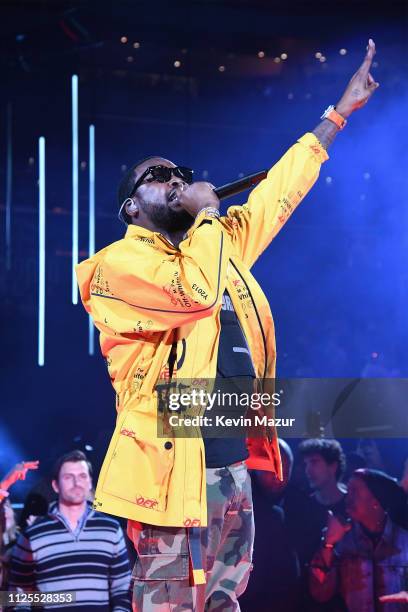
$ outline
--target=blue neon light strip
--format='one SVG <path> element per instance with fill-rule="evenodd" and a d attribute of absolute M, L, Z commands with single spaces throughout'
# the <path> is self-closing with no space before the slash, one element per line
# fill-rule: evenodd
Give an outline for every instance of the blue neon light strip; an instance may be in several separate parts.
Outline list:
<path fill-rule="evenodd" d="M 7 270 L 11 270 L 11 213 L 12 191 L 13 161 L 12 136 L 12 107 L 10 101 L 7 106 L 7 124 L 6 128 L 7 134 L 7 145 L 6 177 L 6 221 L 5 225 L 6 241 L 6 266 Z"/>
<path fill-rule="evenodd" d="M 89 245 L 88 249 L 90 258 L 95 252 L 95 129 L 94 125 L 90 125 L 89 128 Z M 94 326 L 90 315 L 88 323 L 89 327 L 88 346 L 88 351 L 90 355 L 94 355 Z"/>
<path fill-rule="evenodd" d="M 45 141 L 44 137 L 40 137 L 39 140 L 39 275 L 38 298 L 38 366 L 44 366 L 45 358 L 44 352 L 45 340 Z"/>
<path fill-rule="evenodd" d="M 75 267 L 78 262 L 78 76 L 73 74 L 72 79 L 72 304 L 78 304 L 78 289 L 75 271 Z"/>

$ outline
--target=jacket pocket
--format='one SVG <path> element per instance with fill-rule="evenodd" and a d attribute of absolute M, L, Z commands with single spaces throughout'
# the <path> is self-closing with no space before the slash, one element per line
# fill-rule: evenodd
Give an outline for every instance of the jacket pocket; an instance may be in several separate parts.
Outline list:
<path fill-rule="evenodd" d="M 145 414 L 128 413 L 115 436 L 118 437 L 112 453 L 103 484 L 103 491 L 110 494 L 145 508 L 158 511 L 166 511 L 168 488 L 174 462 L 174 441 L 163 438 L 157 438 L 156 420 Z M 141 424 L 140 430 L 137 423 Z"/>
<path fill-rule="evenodd" d="M 164 527 L 144 525 L 140 537 L 137 547 L 137 556 L 136 563 L 133 570 L 132 577 L 138 580 L 184 580 L 189 578 L 189 554 L 187 536 L 187 532 L 185 528 Z"/>

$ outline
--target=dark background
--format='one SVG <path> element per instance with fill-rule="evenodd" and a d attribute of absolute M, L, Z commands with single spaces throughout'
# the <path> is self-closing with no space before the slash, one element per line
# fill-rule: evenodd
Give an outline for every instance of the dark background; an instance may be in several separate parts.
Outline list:
<path fill-rule="evenodd" d="M 116 187 L 126 167 L 148 154 L 158 154 L 194 168 L 197 178 L 219 184 L 273 164 L 298 137 L 315 127 L 323 110 L 338 99 L 363 58 L 369 36 L 376 40 L 377 54 L 372 71 L 381 86 L 367 107 L 354 114 L 332 148 L 319 180 L 297 212 L 253 269 L 269 299 L 277 327 L 278 374 L 287 377 L 407 376 L 407 221 L 407 6 L 405 2 L 314 2 L 206 1 L 194 0 L 187 2 L 1 2 L 0 10 L 2 94 L 0 98 L 1 324 L 1 376 L 0 472 L 6 472 L 18 459 L 41 459 L 43 474 L 56 456 L 74 447 L 86 448 L 98 467 L 115 420 L 113 393 L 97 345 L 94 357 L 88 355 L 88 319 L 82 307 L 71 305 L 71 75 L 79 75 L 80 151 L 80 260 L 88 255 L 88 125 L 93 123 L 96 131 L 96 249 L 121 237 L 125 230 L 116 219 Z M 46 221 L 47 279 L 45 367 L 37 366 L 38 234 L 38 137 L 46 137 Z M 7 112 L 12 112 L 12 185 L 11 250 L 7 255 L 5 237 L 5 206 L 7 146 Z M 13 499 L 21 498 L 38 476 L 30 475 L 29 483 L 16 486 Z M 314 56 L 318 51 L 327 58 L 323 63 Z"/>

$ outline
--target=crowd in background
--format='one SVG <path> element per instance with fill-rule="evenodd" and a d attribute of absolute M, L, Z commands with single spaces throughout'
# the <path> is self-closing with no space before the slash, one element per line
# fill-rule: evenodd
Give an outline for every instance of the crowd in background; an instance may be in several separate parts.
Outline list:
<path fill-rule="evenodd" d="M 284 479 L 281 483 L 273 473 L 252 471 L 252 481 L 256 531 L 254 553 L 254 566 L 247 590 L 240 599 L 241 610 L 251 612 L 325 612 L 385 610 L 389 612 L 406 609 L 408 602 L 408 458 L 401 456 L 398 479 L 386 474 L 387 458 L 382 456 L 381 445 L 373 440 L 360 441 L 347 455 L 337 440 L 317 438 L 290 443 L 280 440 Z M 93 487 L 91 463 L 82 451 L 74 450 L 59 458 L 51 475 L 34 486 L 18 516 L 13 509 L 11 488 L 16 480 L 25 479 L 29 471 L 39 469 L 38 461 L 17 464 L 0 482 L 1 591 L 42 592 L 70 591 L 76 593 L 75 610 L 85 612 L 90 606 L 117 612 L 131 610 L 131 568 L 134 552 L 117 519 L 99 512 L 92 508 Z"/>

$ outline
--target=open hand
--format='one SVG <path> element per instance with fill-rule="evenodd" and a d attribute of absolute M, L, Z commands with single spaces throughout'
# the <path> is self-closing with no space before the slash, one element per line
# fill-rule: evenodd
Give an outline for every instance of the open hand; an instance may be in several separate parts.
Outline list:
<path fill-rule="evenodd" d="M 379 86 L 371 74 L 370 70 L 374 56 L 376 52 L 375 44 L 373 40 L 369 38 L 366 55 L 363 62 L 351 79 L 342 97 L 336 106 L 336 109 L 339 114 L 346 118 L 354 111 L 365 105 L 373 93 Z"/>

